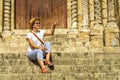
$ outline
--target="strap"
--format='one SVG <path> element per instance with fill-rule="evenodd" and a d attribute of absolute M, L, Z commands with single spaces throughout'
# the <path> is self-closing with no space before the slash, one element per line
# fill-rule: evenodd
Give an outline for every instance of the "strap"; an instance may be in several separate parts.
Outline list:
<path fill-rule="evenodd" d="M 36 38 L 44 45 L 43 39 L 42 41 L 35 33 L 31 31 Z"/>

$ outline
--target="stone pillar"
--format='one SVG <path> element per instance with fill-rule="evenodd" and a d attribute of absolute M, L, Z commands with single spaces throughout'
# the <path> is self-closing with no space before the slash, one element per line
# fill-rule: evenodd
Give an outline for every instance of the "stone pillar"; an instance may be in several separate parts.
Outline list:
<path fill-rule="evenodd" d="M 118 10 L 119 8 L 118 12 L 119 10 L 118 16 L 119 14 L 119 27 L 120 25 L 120 0 L 118 0 Z M 119 28 L 119 48 L 120 46 L 120 26 Z"/>
<path fill-rule="evenodd" d="M 105 35 L 106 41 L 105 39 L 106 45 L 106 46 L 110 46 L 114 47 L 115 46 L 119 46 L 119 36 L 118 38 L 119 34 L 119 30 L 115 17 L 115 11 L 116 13 L 115 8 L 116 8 L 115 5 L 116 4 L 116 0 L 109 0 L 108 5 L 108 20 L 107 27 L 105 29 Z"/>
<path fill-rule="evenodd" d="M 119 9 L 118 7 L 119 11 L 119 17 L 120 15 L 120 0 L 118 0 L 118 5 Z"/>
<path fill-rule="evenodd" d="M 101 13 L 102 15 L 101 10 L 101 0 L 94 0 L 94 7 L 95 19 L 95 26 L 97 24 L 101 24 L 102 22 L 102 18 Z"/>
<path fill-rule="evenodd" d="M 107 24 L 107 0 L 102 0 L 102 18 L 103 30 L 104 28 L 103 33 L 103 45 L 105 46 L 106 45 L 105 42 L 105 28 Z"/>
<path fill-rule="evenodd" d="M 14 19 L 15 15 L 15 11 L 13 10 L 15 10 L 15 6 L 12 5 L 15 5 L 15 0 L 11 0 L 11 6 L 12 4 L 11 9 L 11 33 L 15 33 L 13 32 L 15 27 L 14 22 L 15 24 L 15 17 Z"/>
<path fill-rule="evenodd" d="M 3 11 L 2 13 L 3 9 L 3 0 L 0 0 L 0 12 L 1 10 L 0 15 L 0 34 L 2 31 L 2 21 L 3 13 L 2 15 Z"/>
<path fill-rule="evenodd" d="M 107 24 L 107 0 L 102 0 L 102 20 L 103 26 L 106 26 Z"/>
<path fill-rule="evenodd" d="M 89 17 L 90 23 L 90 27 L 91 29 L 94 25 L 94 0 L 89 0 Z"/>
<path fill-rule="evenodd" d="M 71 0 L 71 27 L 69 32 L 67 33 L 72 33 L 73 35 L 73 33 L 77 34 L 78 32 L 78 9 L 77 0 Z"/>
<path fill-rule="evenodd" d="M 3 0 L 3 33 L 10 33 L 11 23 L 11 0 Z"/>
<path fill-rule="evenodd" d="M 82 7 L 83 5 L 82 9 L 83 11 L 81 12 L 83 12 L 82 16 L 83 14 L 82 19 L 83 17 L 82 27 L 81 31 L 85 32 L 89 30 L 88 28 L 89 24 L 89 19 L 88 15 L 89 17 L 88 11 L 89 7 L 88 0 L 82 0 Z"/>
<path fill-rule="evenodd" d="M 88 48 L 89 45 L 89 41 L 90 43 L 89 39 L 90 35 L 89 37 L 89 27 L 88 29 L 89 24 L 88 17 L 89 19 L 88 15 L 90 14 L 88 12 L 89 8 L 88 10 L 89 3 L 88 5 L 88 0 L 83 1 L 85 0 L 78 0 L 78 26 L 79 32 L 77 36 L 81 41 L 80 42 L 85 44 L 82 46 L 87 46 Z M 87 12 L 86 13 L 86 11 L 87 11 Z"/>
<path fill-rule="evenodd" d="M 78 20 L 77 16 L 78 16 L 77 4 L 77 0 L 71 0 L 71 14 L 72 24 L 71 29 L 77 29 L 78 24 Z"/>
<path fill-rule="evenodd" d="M 94 25 L 91 29 L 91 34 L 90 32 L 91 36 L 91 45 L 94 46 L 103 46 L 103 31 L 102 18 L 102 7 L 101 2 L 102 4 L 101 0 L 94 0 Z"/>
<path fill-rule="evenodd" d="M 115 6 L 114 3 L 115 5 L 115 0 L 109 0 L 108 5 L 108 24 L 113 23 L 115 24 L 114 26 L 117 27 L 116 25 L 115 15 L 115 8 L 114 10 Z"/>
<path fill-rule="evenodd" d="M 67 0 L 67 25 L 68 29 L 71 29 L 71 22 L 72 24 L 71 17 L 71 1 L 69 0 Z"/>
<path fill-rule="evenodd" d="M 78 30 L 80 31 L 82 27 L 82 2 L 81 4 L 82 0 L 78 0 Z"/>

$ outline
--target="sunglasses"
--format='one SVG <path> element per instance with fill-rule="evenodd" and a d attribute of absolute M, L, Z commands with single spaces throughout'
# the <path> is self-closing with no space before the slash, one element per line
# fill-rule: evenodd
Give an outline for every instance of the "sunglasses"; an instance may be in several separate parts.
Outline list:
<path fill-rule="evenodd" d="M 36 22 L 33 24 L 38 24 L 36 25 L 40 24 L 40 22 Z"/>

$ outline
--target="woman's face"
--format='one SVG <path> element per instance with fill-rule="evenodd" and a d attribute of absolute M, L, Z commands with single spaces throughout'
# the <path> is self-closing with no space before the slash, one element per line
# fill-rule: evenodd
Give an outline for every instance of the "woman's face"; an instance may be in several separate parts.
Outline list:
<path fill-rule="evenodd" d="M 33 25 L 33 28 L 38 29 L 40 28 L 40 21 L 35 21 Z"/>

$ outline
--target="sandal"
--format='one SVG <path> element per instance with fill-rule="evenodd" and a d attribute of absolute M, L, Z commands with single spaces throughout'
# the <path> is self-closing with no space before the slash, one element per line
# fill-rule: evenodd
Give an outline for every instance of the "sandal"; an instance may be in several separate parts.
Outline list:
<path fill-rule="evenodd" d="M 42 71 L 42 73 L 47 73 L 48 72 L 46 68 L 43 68 Z"/>
<path fill-rule="evenodd" d="M 54 65 L 49 61 L 45 61 L 45 65 L 52 66 Z"/>

